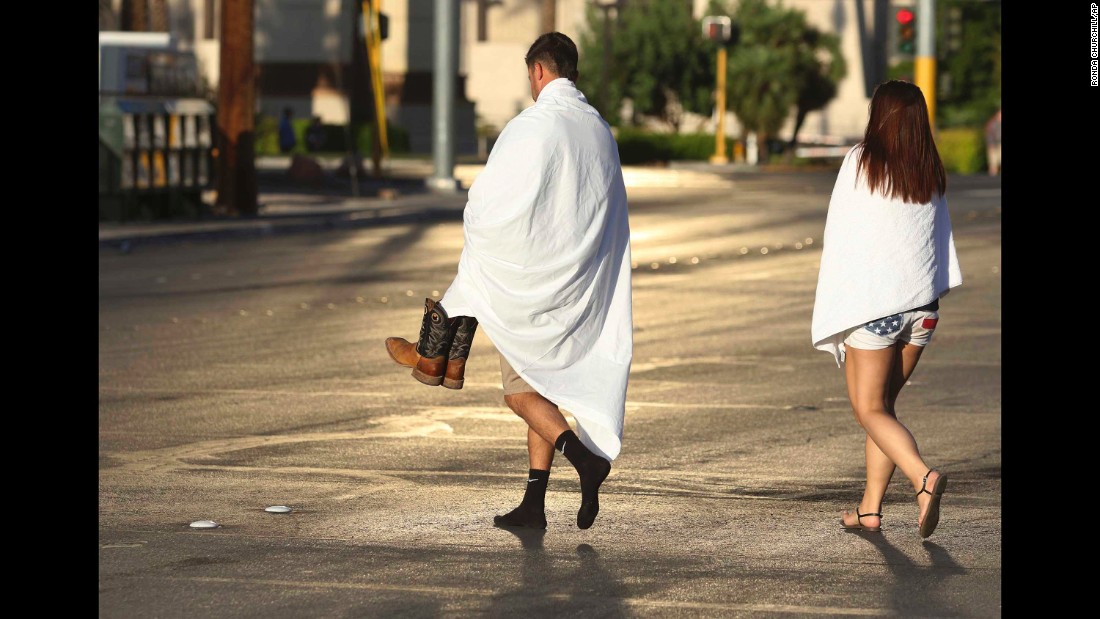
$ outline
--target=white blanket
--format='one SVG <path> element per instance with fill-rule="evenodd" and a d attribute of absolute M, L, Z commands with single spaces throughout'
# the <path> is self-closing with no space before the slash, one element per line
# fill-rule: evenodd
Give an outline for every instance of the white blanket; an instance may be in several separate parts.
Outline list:
<path fill-rule="evenodd" d="M 844 359 L 843 332 L 872 320 L 925 305 L 947 294 L 950 289 L 961 284 L 962 280 L 945 196 L 936 196 L 930 204 L 913 204 L 870 193 L 862 173 L 857 177 L 858 157 L 862 147 L 856 145 L 846 156 L 838 175 L 829 204 L 812 323 L 812 341 L 815 348 L 832 353 L 839 367 Z"/>
<path fill-rule="evenodd" d="M 539 393 L 575 417 L 581 442 L 610 461 L 620 452 L 629 368 L 632 357 L 631 267 L 626 194 L 617 147 L 607 124 L 570 81 L 561 77 L 544 86 L 536 103 L 511 120 L 501 133 L 484 168 L 471 187 L 464 213 L 464 245 L 455 279 L 440 302 L 450 316 L 472 315 L 518 375 Z"/>

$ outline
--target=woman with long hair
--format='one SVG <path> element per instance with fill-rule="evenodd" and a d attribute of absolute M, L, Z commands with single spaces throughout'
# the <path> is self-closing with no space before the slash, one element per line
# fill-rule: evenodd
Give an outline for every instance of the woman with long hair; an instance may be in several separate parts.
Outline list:
<path fill-rule="evenodd" d="M 829 203 L 812 323 L 812 340 L 815 348 L 832 353 L 845 373 L 848 395 L 857 422 L 865 431 L 866 488 L 855 511 L 843 511 L 840 524 L 846 529 L 881 531 L 882 501 L 895 468 L 900 468 L 916 492 L 919 534 L 925 538 L 932 534 L 940 520 L 940 502 L 947 483 L 947 475 L 924 462 L 911 432 L 898 420 L 894 403 L 913 372 L 939 321 L 939 299 L 962 282 L 945 196 L 946 175 L 933 138 L 925 99 L 919 87 L 903 81 L 888 81 L 877 86 L 870 104 L 870 117 L 863 140 L 848 152 L 840 170 Z"/>

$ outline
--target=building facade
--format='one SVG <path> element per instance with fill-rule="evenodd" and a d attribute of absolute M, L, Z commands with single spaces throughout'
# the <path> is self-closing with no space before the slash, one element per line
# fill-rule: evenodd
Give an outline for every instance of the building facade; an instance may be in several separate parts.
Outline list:
<path fill-rule="evenodd" d="M 325 123 L 340 124 L 370 116 L 355 110 L 371 101 L 365 66 L 355 58 L 355 18 L 360 0 L 255 0 L 255 58 L 258 76 L 257 99 L 260 113 L 277 116 L 288 106 L 297 117 L 320 116 Z M 457 148 L 460 153 L 476 152 L 475 125 L 491 135 L 532 102 L 522 58 L 539 33 L 556 29 L 578 41 L 586 26 L 586 10 L 596 0 L 455 0 L 460 3 L 458 31 L 459 47 L 456 106 Z M 807 116 L 801 135 L 812 139 L 854 141 L 865 129 L 867 108 L 874 85 L 885 78 L 885 32 L 889 0 L 785 0 L 784 6 L 803 10 L 812 26 L 839 35 L 849 72 L 839 85 L 837 97 L 824 109 Z M 409 131 L 413 152 L 431 151 L 432 68 L 434 43 L 434 0 L 377 0 L 389 20 L 389 36 L 382 44 L 382 65 L 387 118 Z M 152 10 L 162 4 L 168 13 L 166 22 L 179 47 L 195 51 L 208 88 L 215 89 L 218 79 L 221 0 L 144 0 Z M 125 5 L 143 0 L 101 0 L 100 30 L 127 24 Z M 714 131 L 714 117 L 685 122 L 685 130 Z M 736 118 L 729 114 L 726 125 L 729 136 L 741 136 Z M 691 2 L 696 16 L 704 15 L 708 0 L 683 0 Z M 794 113 L 780 135 L 791 135 Z"/>
<path fill-rule="evenodd" d="M 888 13 L 891 6 L 913 3 L 884 0 L 784 0 L 783 6 L 804 11 L 808 22 L 823 32 L 838 34 L 848 69 L 846 77 L 839 83 L 837 97 L 822 110 L 809 113 L 799 135 L 813 140 L 851 142 L 861 139 L 866 126 L 868 105 L 875 85 L 886 79 L 887 59 L 884 54 L 890 21 Z M 543 0 L 504 0 L 498 1 L 464 0 L 462 20 L 467 95 L 476 103 L 479 120 L 498 129 L 512 117 L 532 103 L 522 61 L 529 45 L 540 32 L 544 21 Z M 554 28 L 579 42 L 581 34 L 587 29 L 586 10 L 589 5 L 605 4 L 608 0 L 557 0 L 554 4 Z M 716 117 L 694 118 L 684 123 L 682 130 L 715 131 Z M 735 116 L 727 114 L 726 131 L 732 137 L 740 137 L 741 130 Z M 705 15 L 708 0 L 691 0 L 696 18 Z M 794 127 L 794 110 L 780 134 L 789 137 Z"/>

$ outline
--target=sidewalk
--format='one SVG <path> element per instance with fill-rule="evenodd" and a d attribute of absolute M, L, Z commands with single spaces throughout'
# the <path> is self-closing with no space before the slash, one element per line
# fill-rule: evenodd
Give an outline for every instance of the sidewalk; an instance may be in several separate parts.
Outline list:
<path fill-rule="evenodd" d="M 424 182 L 432 173 L 432 161 L 406 160 L 387 162 L 385 179 L 359 178 L 360 196 L 352 196 L 352 183 L 346 178 L 339 178 L 334 173 L 340 162 L 340 158 L 322 158 L 318 161 L 328 174 L 320 185 L 296 183 L 286 178 L 290 157 L 263 157 L 256 160 L 259 212 L 255 217 L 209 217 L 197 220 L 134 222 L 99 222 L 99 247 L 127 248 L 137 242 L 160 242 L 202 238 L 253 237 L 289 232 L 315 231 L 363 226 L 425 218 L 460 218 L 467 199 L 467 188 L 482 166 L 474 165 L 456 165 L 455 176 L 463 187 L 453 193 L 431 192 Z M 204 192 L 204 201 L 211 205 L 215 196 L 213 191 Z"/>
<path fill-rule="evenodd" d="M 485 165 L 478 163 L 455 164 L 453 175 L 461 188 L 453 193 L 433 192 L 425 182 L 433 174 L 433 162 L 428 159 L 393 159 L 384 163 L 384 178 L 375 178 L 370 173 L 370 161 L 363 162 L 368 172 L 359 177 L 359 196 L 353 195 L 350 178 L 337 174 L 342 157 L 317 157 L 317 161 L 325 172 L 323 180 L 314 184 L 291 180 L 286 174 L 292 158 L 281 156 L 256 158 L 259 212 L 255 217 L 207 217 L 203 219 L 120 223 L 101 222 L 99 228 L 100 246 L 126 249 L 134 243 L 176 241 L 184 239 L 264 236 L 278 233 L 312 231 L 373 225 L 428 218 L 459 219 L 467 199 L 467 190 Z M 662 166 L 624 166 L 624 179 L 628 188 L 640 187 L 673 189 L 682 187 L 707 188 L 733 187 L 733 177 L 764 173 L 765 169 L 740 163 L 716 165 L 701 161 L 674 161 Z M 206 191 L 203 200 L 209 205 L 216 199 L 213 191 Z"/>

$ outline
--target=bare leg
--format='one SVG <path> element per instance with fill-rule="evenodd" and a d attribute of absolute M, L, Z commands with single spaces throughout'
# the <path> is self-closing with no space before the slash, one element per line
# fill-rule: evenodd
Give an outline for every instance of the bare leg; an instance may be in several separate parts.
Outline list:
<path fill-rule="evenodd" d="M 893 413 L 893 403 L 904 382 L 906 366 L 912 372 L 921 353 L 921 347 L 905 344 L 901 349 L 901 376 L 895 376 L 898 351 L 894 348 L 879 350 L 865 350 L 847 347 L 846 374 L 850 398 L 857 420 L 880 451 L 908 476 L 915 492 L 922 487 L 922 479 L 929 468 L 920 456 L 915 440 L 907 428 L 898 421 Z M 925 507 L 931 499 L 929 495 L 923 494 L 917 497 L 922 519 Z M 871 476 L 871 466 L 880 467 L 882 462 L 875 453 L 870 452 L 873 462 L 869 461 L 868 475 Z M 933 486 L 939 472 L 932 472 L 928 479 L 929 486 Z M 882 467 L 874 482 L 881 483 Z"/>
<path fill-rule="evenodd" d="M 900 392 L 912 375 L 925 347 L 904 343 L 899 345 L 898 353 L 895 357 L 895 365 L 894 380 L 891 385 L 890 397 L 887 402 L 890 411 L 896 416 L 895 403 Z M 930 495 L 922 493 L 917 498 L 920 509 L 920 514 L 918 518 L 918 524 L 922 522 L 928 503 L 932 500 Z M 934 482 L 939 476 L 939 472 L 933 472 L 928 479 L 928 489 L 934 488 Z M 919 490 L 920 486 L 914 482 L 914 491 Z M 921 476 L 923 482 L 923 472 Z"/>
<path fill-rule="evenodd" d="M 499 526 L 545 529 L 547 525 L 544 510 L 544 500 L 550 471 L 554 455 L 554 440 L 546 440 L 534 429 L 536 424 L 545 432 L 553 433 L 558 418 L 567 430 L 569 428 L 557 407 L 538 394 L 528 393 L 521 393 L 513 395 L 506 395 L 505 400 L 509 407 L 529 424 L 527 439 L 530 469 L 526 484 L 524 498 L 520 505 L 509 513 L 494 517 L 494 525 Z M 527 419 L 535 419 L 535 424 Z"/>
<path fill-rule="evenodd" d="M 590 527 L 599 511 L 598 491 L 600 486 L 609 474 L 611 466 L 610 462 L 589 450 L 570 429 L 558 407 L 538 393 L 526 392 L 504 396 L 506 404 L 529 424 L 529 438 L 531 431 L 554 448 L 558 446 L 558 438 L 564 439 L 559 448 L 578 472 L 581 489 L 581 506 L 578 511 L 577 524 L 579 529 L 586 529 Z"/>
<path fill-rule="evenodd" d="M 536 433 L 533 429 L 529 428 L 527 441 L 529 456 L 530 469 L 550 471 L 554 455 L 554 444 L 545 440 Z"/>
<path fill-rule="evenodd" d="M 859 506 L 860 513 L 881 513 L 881 503 L 896 467 L 894 463 L 874 442 L 868 434 L 865 441 L 866 477 L 865 491 Z M 893 365 L 890 375 L 890 383 L 885 403 L 886 413 L 897 419 L 895 404 L 898 396 L 913 372 L 923 350 L 923 347 L 906 344 L 898 344 L 894 349 Z M 881 524 L 880 518 L 874 516 L 857 519 L 856 514 L 846 511 L 842 514 L 845 524 L 856 525 L 858 520 L 867 526 L 875 527 Z M 849 398 L 855 403 L 854 381 L 849 380 Z M 846 364 L 846 373 L 852 371 Z"/>
<path fill-rule="evenodd" d="M 536 392 L 524 392 L 504 396 L 505 403 L 528 424 L 530 430 L 549 444 L 551 451 L 556 440 L 564 432 L 570 429 L 564 417 L 557 406 Z"/>

